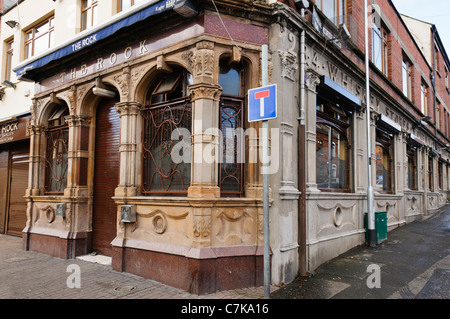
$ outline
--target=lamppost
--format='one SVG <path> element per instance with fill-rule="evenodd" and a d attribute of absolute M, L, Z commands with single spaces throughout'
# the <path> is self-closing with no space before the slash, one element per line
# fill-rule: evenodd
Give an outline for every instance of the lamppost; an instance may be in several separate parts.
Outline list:
<path fill-rule="evenodd" d="M 367 220 L 368 244 L 372 247 L 376 246 L 375 216 L 374 207 L 374 191 L 372 181 L 372 164 L 371 131 L 371 127 L 370 120 L 371 116 L 370 111 L 370 89 L 369 46 L 369 37 L 368 30 L 369 32 L 368 17 L 368 0 L 364 0 L 365 28 L 365 58 L 366 80 L 366 102 L 367 140 L 367 148 L 368 170 L 368 177 L 367 200 L 368 216 Z"/>

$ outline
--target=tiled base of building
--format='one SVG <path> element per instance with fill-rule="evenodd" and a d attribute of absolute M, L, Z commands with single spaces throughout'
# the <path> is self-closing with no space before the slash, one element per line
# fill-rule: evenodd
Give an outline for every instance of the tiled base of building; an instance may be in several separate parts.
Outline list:
<path fill-rule="evenodd" d="M 40 234 L 23 232 L 23 249 L 45 254 L 64 259 L 70 259 L 91 252 L 91 239 L 92 235 L 90 232 L 82 233 L 78 233 L 62 237 L 58 237 Z"/>
<path fill-rule="evenodd" d="M 154 280 L 170 286 L 185 290 L 194 294 L 204 294 L 234 289 L 259 286 L 264 285 L 263 266 L 263 256 L 256 247 L 253 248 L 254 254 L 242 254 L 242 248 L 238 247 L 234 248 L 225 248 L 227 250 L 227 255 L 221 255 L 222 249 L 210 249 L 215 256 L 197 259 L 179 255 L 165 253 L 125 247 L 114 247 L 113 269 L 134 274 L 145 278 Z M 236 255 L 229 255 L 230 251 L 235 250 Z"/>

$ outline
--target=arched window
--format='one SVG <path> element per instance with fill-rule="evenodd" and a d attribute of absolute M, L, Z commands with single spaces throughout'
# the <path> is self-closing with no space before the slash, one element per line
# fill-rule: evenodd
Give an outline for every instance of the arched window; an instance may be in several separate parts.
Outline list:
<path fill-rule="evenodd" d="M 63 106 L 59 106 L 52 113 L 48 120 L 48 130 L 46 135 L 47 143 L 45 161 L 45 183 L 44 190 L 46 194 L 63 194 L 67 184 L 68 160 L 68 147 L 69 131 L 67 123 L 65 121 L 65 116 L 69 115 L 68 107 Z"/>
<path fill-rule="evenodd" d="M 316 182 L 322 191 L 350 192 L 350 146 L 349 131 L 350 126 L 348 114 L 337 107 L 333 107 L 330 103 L 319 99 L 316 112 L 317 116 L 316 129 Z"/>
<path fill-rule="evenodd" d="M 144 122 L 143 129 L 143 170 L 142 193 L 146 195 L 186 195 L 190 185 L 191 173 L 190 155 L 182 153 L 190 150 L 190 134 L 192 119 L 192 107 L 188 92 L 188 86 L 192 84 L 192 76 L 183 69 L 178 68 L 169 74 L 163 74 L 155 80 L 147 92 L 145 108 L 142 112 Z M 174 154 L 174 148 L 181 145 L 178 143 L 183 143 Z"/>
<path fill-rule="evenodd" d="M 222 61 L 219 66 L 219 84 L 223 89 L 220 101 L 219 115 L 220 113 L 219 123 L 222 139 L 220 146 L 219 186 L 223 196 L 243 196 L 244 189 L 243 183 L 245 151 L 244 142 L 244 115 L 243 108 L 245 99 L 243 77 L 243 68 L 239 65 L 230 66 L 226 61 Z"/>

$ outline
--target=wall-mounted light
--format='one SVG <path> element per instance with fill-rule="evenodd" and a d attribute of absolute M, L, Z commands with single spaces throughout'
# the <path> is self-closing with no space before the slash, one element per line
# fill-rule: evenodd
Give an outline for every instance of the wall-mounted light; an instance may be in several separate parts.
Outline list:
<path fill-rule="evenodd" d="M 114 91 L 112 91 L 105 89 L 97 87 L 94 87 L 93 90 L 94 95 L 109 98 L 114 98 L 116 94 Z"/>
<path fill-rule="evenodd" d="M 2 84 L 3 86 L 15 89 L 16 87 L 17 86 L 13 83 L 7 80 L 3 81 Z"/>
<path fill-rule="evenodd" d="M 194 5 L 188 0 L 182 0 L 177 2 L 174 6 L 174 11 L 186 18 L 195 17 L 198 13 L 198 12 Z"/>
<path fill-rule="evenodd" d="M 420 120 L 418 121 L 414 127 L 415 128 L 422 127 L 428 125 L 427 121 L 428 122 L 433 119 L 432 118 L 431 116 L 426 116 L 424 117 Z"/>
<path fill-rule="evenodd" d="M 18 26 L 19 24 L 20 23 L 14 20 L 10 20 L 5 22 L 10 28 L 14 28 Z"/>

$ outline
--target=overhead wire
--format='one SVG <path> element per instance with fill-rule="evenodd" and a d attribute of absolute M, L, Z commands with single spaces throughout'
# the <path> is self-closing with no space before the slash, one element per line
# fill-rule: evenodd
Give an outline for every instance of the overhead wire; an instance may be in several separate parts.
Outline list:
<path fill-rule="evenodd" d="M 228 35 L 234 46 L 240 50 L 242 49 L 236 44 L 236 43 L 228 30 L 228 29 L 225 24 L 218 9 L 214 0 L 211 0 L 214 6 L 222 25 L 224 29 Z"/>

